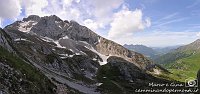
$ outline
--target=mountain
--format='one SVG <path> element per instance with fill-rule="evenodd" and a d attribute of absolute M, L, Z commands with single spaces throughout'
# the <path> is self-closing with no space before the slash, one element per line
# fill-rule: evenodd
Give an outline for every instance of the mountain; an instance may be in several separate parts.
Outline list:
<path fill-rule="evenodd" d="M 151 58 L 149 59 L 153 59 L 157 57 L 158 53 L 159 52 L 157 52 L 153 49 L 149 47 L 142 45 L 128 45 L 127 44 L 123 45 L 123 46 L 128 49 L 142 54 L 145 55 L 145 56 Z"/>
<path fill-rule="evenodd" d="M 174 50 L 175 49 L 176 49 L 182 45 L 175 45 L 177 46 L 173 46 L 163 47 L 151 47 L 152 49 L 161 55 L 162 55 Z"/>
<path fill-rule="evenodd" d="M 183 46 L 180 47 L 173 51 L 159 57 L 155 60 L 157 63 L 162 64 L 173 73 L 178 74 L 180 78 L 178 79 L 183 80 L 184 78 L 195 77 L 196 77 L 197 72 L 200 68 L 200 39 L 197 40 L 187 45 Z"/>
<path fill-rule="evenodd" d="M 160 56 L 165 54 L 169 52 L 174 50 L 175 49 L 179 47 L 180 46 L 176 46 L 162 47 L 148 47 L 144 45 L 131 45 L 133 44 L 129 45 L 126 44 L 122 46 L 124 46 L 124 47 L 130 50 L 143 54 L 144 56 L 149 58 L 150 59 L 154 61 L 154 60 Z"/>
<path fill-rule="evenodd" d="M 110 40 L 103 38 L 86 27 L 81 25 L 74 21 L 64 21 L 55 15 L 42 17 L 36 15 L 32 15 L 20 21 L 17 21 L 0 30 L 0 74 L 0 87 L 1 85 L 0 91 L 4 94 L 14 93 L 15 94 L 25 94 L 29 93 L 44 94 L 89 94 L 130 94 L 136 91 L 134 89 L 144 89 L 151 88 L 148 83 L 165 83 L 178 82 L 171 79 L 162 78 L 160 75 L 165 74 L 170 74 L 165 69 L 149 60 L 141 54 L 127 49 L 120 45 Z"/>

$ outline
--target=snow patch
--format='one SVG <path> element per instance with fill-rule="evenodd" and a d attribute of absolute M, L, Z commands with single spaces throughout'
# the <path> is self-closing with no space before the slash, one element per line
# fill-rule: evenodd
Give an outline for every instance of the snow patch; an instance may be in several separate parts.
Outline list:
<path fill-rule="evenodd" d="M 100 86 L 104 83 L 97 83 L 96 86 Z"/>
<path fill-rule="evenodd" d="M 75 55 L 82 55 L 79 53 L 75 53 Z"/>
<path fill-rule="evenodd" d="M 60 21 L 55 21 L 56 24 L 60 23 L 58 22 Z"/>
<path fill-rule="evenodd" d="M 85 55 L 87 55 L 85 52 L 81 51 L 79 52 Z"/>
<path fill-rule="evenodd" d="M 61 59 L 66 59 L 68 57 L 64 57 L 60 56 Z"/>
<path fill-rule="evenodd" d="M 92 60 L 96 61 L 98 59 L 94 58 Z"/>
<path fill-rule="evenodd" d="M 69 55 L 69 57 L 73 57 L 75 55 Z"/>
<path fill-rule="evenodd" d="M 72 52 L 74 52 L 72 49 L 68 49 Z"/>
<path fill-rule="evenodd" d="M 67 54 L 59 54 L 61 59 L 65 59 L 69 57 L 72 57 L 76 54 L 71 55 Z"/>
<path fill-rule="evenodd" d="M 67 48 L 65 47 L 60 45 L 59 40 L 56 40 L 56 41 L 48 37 L 41 37 L 41 39 L 47 42 L 52 42 L 56 44 L 58 48 Z"/>
<path fill-rule="evenodd" d="M 27 41 L 27 39 L 19 38 L 18 38 L 13 41 Z"/>
<path fill-rule="evenodd" d="M 54 40 L 48 37 L 41 37 L 41 39 L 47 42 L 53 42 Z"/>
<path fill-rule="evenodd" d="M 101 42 L 101 38 L 99 37 L 98 36 L 98 41 L 93 44 L 97 44 Z"/>
<path fill-rule="evenodd" d="M 107 59 L 111 56 L 107 56 L 100 53 L 95 50 L 94 48 L 90 46 L 91 47 L 83 46 L 86 48 L 90 50 L 98 55 L 102 58 L 102 61 L 99 61 L 100 65 L 104 65 L 107 64 Z"/>
<path fill-rule="evenodd" d="M 154 74 L 158 75 L 162 73 L 157 69 L 153 69 L 154 73 Z"/>
<path fill-rule="evenodd" d="M 83 43 L 85 44 L 89 44 L 85 41 L 78 41 Z"/>
<path fill-rule="evenodd" d="M 73 27 L 71 26 L 70 25 L 67 29 L 67 31 Z"/>
<path fill-rule="evenodd" d="M 104 56 L 106 55 L 99 54 L 99 55 L 102 59 L 104 61 L 101 62 L 100 60 L 100 65 L 104 65 L 107 64 L 107 58 L 108 60 L 109 56 Z"/>
<path fill-rule="evenodd" d="M 39 22 L 31 21 L 26 21 L 28 22 L 23 22 L 19 23 L 18 30 L 24 32 L 29 32 L 33 26 L 37 24 Z"/>
<path fill-rule="evenodd" d="M 23 38 L 18 38 L 13 40 L 16 42 L 19 41 L 25 41 L 35 43 L 31 41 Z"/>
<path fill-rule="evenodd" d="M 60 45 L 59 40 L 53 42 L 57 45 L 58 48 L 67 48 L 65 47 Z"/>
<path fill-rule="evenodd" d="M 65 56 L 70 56 L 67 54 L 60 54 L 58 55 Z"/>
<path fill-rule="evenodd" d="M 133 81 L 134 80 L 130 80 L 128 81 L 132 83 Z"/>
<path fill-rule="evenodd" d="M 67 35 L 61 38 L 62 39 L 69 39 L 69 37 Z"/>

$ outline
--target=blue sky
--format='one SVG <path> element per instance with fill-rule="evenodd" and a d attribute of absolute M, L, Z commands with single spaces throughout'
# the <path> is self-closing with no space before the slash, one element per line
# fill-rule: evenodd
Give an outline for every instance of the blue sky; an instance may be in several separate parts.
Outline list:
<path fill-rule="evenodd" d="M 95 32 L 104 37 L 114 41 L 121 44 L 141 44 L 154 47 L 161 47 L 186 44 L 193 42 L 200 37 L 200 0 L 0 0 L 0 16 L 1 28 L 17 20 L 21 20 L 21 19 L 30 15 L 37 15 L 41 16 L 56 15 L 64 20 L 74 20 L 78 22 L 82 25 L 84 25 L 91 29 Z"/>

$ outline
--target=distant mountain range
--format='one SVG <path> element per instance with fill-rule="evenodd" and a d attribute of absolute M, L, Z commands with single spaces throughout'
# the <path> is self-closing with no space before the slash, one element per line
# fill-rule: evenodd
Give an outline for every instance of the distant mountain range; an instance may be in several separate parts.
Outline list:
<path fill-rule="evenodd" d="M 156 57 L 158 53 L 158 52 L 151 48 L 143 45 L 128 45 L 127 44 L 123 45 L 123 46 L 128 49 L 142 54 L 146 56 L 147 57 L 152 58 L 150 59 L 156 58 Z"/>
<path fill-rule="evenodd" d="M 174 50 L 175 49 L 183 45 L 177 45 L 175 46 L 162 47 L 150 47 L 158 53 L 162 55 Z"/>
<path fill-rule="evenodd" d="M 148 47 L 144 45 L 131 45 L 133 44 L 129 45 L 126 44 L 122 46 L 124 46 L 124 47 L 130 50 L 135 51 L 144 55 L 149 58 L 153 60 L 160 56 L 169 52 L 179 47 L 180 46 L 176 46 L 162 47 Z"/>

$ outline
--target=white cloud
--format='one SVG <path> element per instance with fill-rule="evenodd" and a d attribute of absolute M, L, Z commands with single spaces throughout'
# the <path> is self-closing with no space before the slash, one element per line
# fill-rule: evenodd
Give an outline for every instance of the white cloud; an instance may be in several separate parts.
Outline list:
<path fill-rule="evenodd" d="M 79 0 L 75 0 L 76 3 L 79 3 L 81 1 Z"/>
<path fill-rule="evenodd" d="M 110 24 L 113 19 L 112 17 L 114 13 L 114 10 L 119 8 L 124 4 L 125 0 L 91 0 L 91 3 L 90 1 L 89 6 L 91 6 L 90 10 L 91 8 L 90 12 L 95 19 L 94 20 L 96 23 L 101 24 L 101 27 L 98 27 L 97 29 L 106 27 L 106 26 Z"/>
<path fill-rule="evenodd" d="M 183 18 L 177 18 L 170 20 L 162 22 L 157 22 L 156 26 L 155 24 L 154 27 L 159 27 L 164 26 L 169 24 L 183 21 L 189 18 L 185 17 Z"/>
<path fill-rule="evenodd" d="M 70 18 L 79 19 L 80 15 L 80 11 L 76 9 L 71 9 L 70 12 L 73 17 Z"/>
<path fill-rule="evenodd" d="M 145 21 L 146 27 L 150 27 L 151 26 L 151 22 L 150 18 L 146 18 Z"/>
<path fill-rule="evenodd" d="M 75 5 L 77 6 L 73 6 L 74 3 L 73 2 L 71 8 L 75 8 L 80 11 L 80 15 L 78 21 L 79 23 L 86 26 L 95 31 L 99 31 L 101 29 L 105 29 L 105 27 L 109 25 L 112 20 L 112 17 L 114 13 L 113 9 L 114 10 L 120 8 L 120 6 L 124 4 L 124 0 L 116 0 L 118 1 L 114 0 L 84 0 L 78 1 L 80 0 L 75 0 L 76 4 Z M 88 19 L 92 20 L 92 22 L 88 23 Z M 91 27 L 91 26 L 95 26 L 96 27 Z"/>
<path fill-rule="evenodd" d="M 80 17 L 84 11 L 83 12 L 80 8 L 79 10 L 79 6 L 82 6 L 80 5 L 76 5 L 76 6 L 72 3 L 76 3 L 77 4 L 81 2 L 77 0 L 76 1 L 72 0 L 59 0 L 61 1 L 55 0 L 49 0 L 48 4 L 49 2 L 48 6 L 47 6 L 42 10 L 48 15 L 57 15 L 59 17 L 64 20 L 74 20 L 79 22 L 79 23 L 83 22 L 82 17 Z"/>
<path fill-rule="evenodd" d="M 175 17 L 180 13 L 176 12 L 171 14 L 170 14 L 158 20 L 157 22 L 165 20 L 163 21 L 168 20 L 169 20 Z"/>
<path fill-rule="evenodd" d="M 105 27 L 109 25 L 112 20 L 111 16 L 112 18 L 115 9 L 119 9 L 120 11 L 120 5 L 121 7 L 124 3 L 124 0 L 80 0 L 5 0 L 1 0 L 1 2 L 5 2 L 10 1 L 9 4 L 4 4 L 4 5 L 4 6 L 0 6 L 0 8 L 5 6 L 5 5 L 11 5 L 11 7 L 7 7 L 16 11 L 19 9 L 14 7 L 25 8 L 22 10 L 25 10 L 25 16 L 34 15 L 45 16 L 52 15 L 56 15 L 62 19 L 65 20 L 74 20 L 83 25 L 84 25 L 88 26 L 88 23 L 86 25 L 85 22 L 87 19 L 91 19 L 93 22 L 89 24 L 89 26 L 91 26 L 93 24 L 97 26 L 95 27 L 89 27 L 90 28 L 93 30 L 98 30 L 102 28 L 104 29 Z M 17 18 L 22 18 L 21 15 L 15 15 L 12 17 Z M 17 6 L 15 6 L 14 2 L 17 2 Z M 0 3 L 1 4 L 3 4 L 4 3 Z M 0 11 L 4 11 L 2 10 L 0 10 Z M 13 13 L 15 12 L 10 12 Z M 4 14 L 6 13 L 1 13 Z"/>
<path fill-rule="evenodd" d="M 100 28 L 104 28 L 103 23 L 99 22 L 95 22 L 95 21 L 91 19 L 88 19 L 84 20 L 83 24 L 87 27 L 94 31 L 95 32 L 96 31 Z"/>
<path fill-rule="evenodd" d="M 0 17 L 0 27 L 2 27 L 2 19 Z"/>
<path fill-rule="evenodd" d="M 0 18 L 5 19 L 10 18 L 8 19 L 13 19 L 17 16 L 19 16 L 21 12 L 21 8 L 19 0 L 0 0 Z"/>
<path fill-rule="evenodd" d="M 84 25 L 91 29 L 91 30 L 96 31 L 98 27 L 98 24 L 92 20 L 91 19 L 87 19 L 84 21 Z"/>
<path fill-rule="evenodd" d="M 200 1 L 198 0 L 195 1 L 191 4 L 186 7 L 187 8 L 193 8 L 197 6 L 198 4 L 199 6 Z"/>
<path fill-rule="evenodd" d="M 124 2 L 124 0 L 92 0 L 91 3 L 92 1 L 91 5 L 92 4 L 96 11 L 94 11 L 94 15 L 97 17 L 103 17 L 108 16 L 111 12 L 112 14 L 112 10 L 117 8 L 121 6 Z"/>
<path fill-rule="evenodd" d="M 200 39 L 200 32 L 196 34 Z"/>
<path fill-rule="evenodd" d="M 63 3 L 63 5 L 68 6 L 70 6 L 73 0 L 63 0 L 64 5 Z"/>
<path fill-rule="evenodd" d="M 118 41 L 116 40 L 121 40 L 122 38 L 127 37 L 133 35 L 133 33 L 137 31 L 141 31 L 147 27 L 149 27 L 151 24 L 151 22 L 149 18 L 148 18 L 143 21 L 143 15 L 141 10 L 137 9 L 135 11 L 131 11 L 127 8 L 123 8 L 122 10 L 117 13 L 114 14 L 114 18 L 111 24 L 111 27 L 108 34 L 108 38 L 112 39 Z"/>
<path fill-rule="evenodd" d="M 48 1 L 46 0 L 23 0 L 22 3 L 23 7 L 24 5 L 26 15 L 37 15 L 44 16 L 47 14 L 42 10 L 48 5 Z"/>

